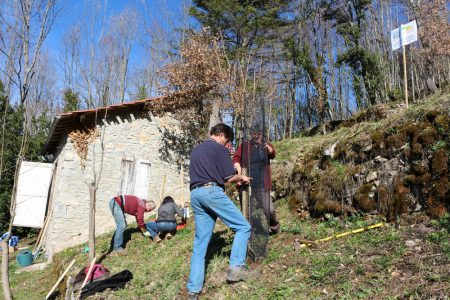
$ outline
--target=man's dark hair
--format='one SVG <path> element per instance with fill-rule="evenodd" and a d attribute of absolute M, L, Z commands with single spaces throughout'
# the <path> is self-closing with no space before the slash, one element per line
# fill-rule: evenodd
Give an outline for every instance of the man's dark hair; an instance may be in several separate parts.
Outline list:
<path fill-rule="evenodd" d="M 174 202 L 174 199 L 170 196 L 166 196 L 163 200 L 161 205 L 163 205 L 169 203 Z"/>
<path fill-rule="evenodd" d="M 222 132 L 225 136 L 230 142 L 233 141 L 234 137 L 233 131 L 230 126 L 227 125 L 222 123 L 219 123 L 212 127 L 210 131 L 210 135 L 219 136 Z"/>

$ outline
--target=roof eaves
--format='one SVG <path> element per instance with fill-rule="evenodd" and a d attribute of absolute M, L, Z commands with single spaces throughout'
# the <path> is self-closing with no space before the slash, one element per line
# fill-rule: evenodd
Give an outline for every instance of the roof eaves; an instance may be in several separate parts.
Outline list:
<path fill-rule="evenodd" d="M 54 132 L 61 118 L 61 116 L 59 115 L 55 117 L 53 121 L 48 135 L 46 140 L 45 144 L 41 153 L 43 155 L 45 155 L 47 151 L 49 145 Z"/>

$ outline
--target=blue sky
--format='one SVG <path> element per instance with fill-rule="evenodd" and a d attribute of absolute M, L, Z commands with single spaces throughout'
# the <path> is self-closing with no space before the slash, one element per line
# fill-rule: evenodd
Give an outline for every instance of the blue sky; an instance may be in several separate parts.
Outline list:
<path fill-rule="evenodd" d="M 146 19 L 152 19 L 161 24 L 166 22 L 165 17 L 161 12 L 167 11 L 170 18 L 179 19 L 182 13 L 183 5 L 186 1 L 176 0 L 106 0 L 107 6 L 106 13 L 108 18 L 128 7 L 136 8 L 139 13 L 146 13 L 143 4 L 145 2 L 149 10 L 150 14 Z M 56 20 L 50 33 L 45 42 L 45 46 L 52 57 L 58 58 L 62 43 L 62 39 L 65 31 L 79 20 L 83 14 L 85 1 L 81 0 L 60 0 L 59 4 L 61 8 L 61 10 Z M 143 56 L 146 55 L 144 50 L 137 40 L 133 46 L 130 61 L 131 66 L 143 61 Z"/>

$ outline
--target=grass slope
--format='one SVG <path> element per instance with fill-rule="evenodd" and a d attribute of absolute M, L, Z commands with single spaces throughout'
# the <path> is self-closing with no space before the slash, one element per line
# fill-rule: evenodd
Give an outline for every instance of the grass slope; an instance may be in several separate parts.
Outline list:
<path fill-rule="evenodd" d="M 226 285 L 225 278 L 233 234 L 219 222 L 210 244 L 205 285 L 201 298 L 206 299 L 423 299 L 443 299 L 450 294 L 450 215 L 434 222 L 423 215 L 408 215 L 403 217 L 398 227 L 391 225 L 323 243 L 314 248 L 305 248 L 296 251 L 293 246 L 296 238 L 318 239 L 383 221 L 380 217 L 353 216 L 345 219 L 331 217 L 327 220 L 311 219 L 300 221 L 289 211 L 286 198 L 276 202 L 277 211 L 282 224 L 282 232 L 270 238 L 270 250 L 267 258 L 251 266 L 260 276 L 243 283 Z M 102 262 L 113 274 L 128 268 L 135 276 L 123 290 L 107 291 L 90 299 L 184 299 L 195 226 L 191 221 L 187 228 L 181 231 L 170 240 L 156 245 L 136 231 L 132 231 L 125 253 L 118 256 L 106 255 Z M 408 119 L 413 120 L 428 109 L 449 110 L 450 97 L 446 95 L 432 97 L 427 101 L 396 113 L 378 122 L 366 122 L 349 127 L 343 127 L 325 136 L 304 137 L 276 143 L 278 163 L 288 163 L 279 176 L 289 177 L 289 168 L 300 162 L 306 153 L 327 147 L 343 137 L 351 139 L 381 128 L 389 128 Z M 15 274 L 18 265 L 12 260 L 10 264 L 10 280 L 15 299 L 42 299 L 72 259 L 76 259 L 74 274 L 89 263 L 87 254 L 82 253 L 83 245 L 62 251 L 55 257 L 55 261 L 44 270 L 27 273 Z M 112 233 L 97 239 L 97 254 L 107 254 Z"/>
<path fill-rule="evenodd" d="M 296 221 L 288 210 L 286 200 L 277 201 L 277 208 L 282 224 L 282 233 L 271 237 L 269 255 L 262 261 L 250 266 L 260 275 L 249 281 L 232 285 L 225 284 L 225 276 L 233 234 L 219 222 L 211 243 L 206 281 L 202 295 L 203 299 L 370 299 L 377 298 L 390 299 L 405 298 L 414 299 L 443 298 L 450 293 L 450 241 L 449 236 L 450 216 L 438 221 L 432 221 L 421 215 L 404 219 L 398 228 L 392 225 L 322 243 L 314 248 L 305 248 L 295 251 L 293 245 L 295 238 L 307 238 L 312 240 L 373 224 L 381 219 L 355 216 L 347 219 L 312 220 Z M 89 299 L 184 299 L 194 232 L 192 223 L 171 239 L 156 245 L 136 232 L 132 234 L 125 253 L 115 256 L 107 255 L 102 262 L 113 274 L 127 268 L 135 276 L 124 289 L 116 291 L 106 291 Z M 30 273 L 15 274 L 16 262 L 11 262 L 11 285 L 16 299 L 43 299 L 59 275 L 72 259 L 76 259 L 77 270 L 88 263 L 87 254 L 81 253 L 83 244 L 60 253 L 53 264 L 43 270 Z M 110 235 L 106 235 L 98 239 L 98 251 L 105 254 L 108 250 Z M 409 247 L 404 243 L 408 240 L 415 242 L 415 246 Z M 419 218 L 420 224 L 413 223 Z"/>

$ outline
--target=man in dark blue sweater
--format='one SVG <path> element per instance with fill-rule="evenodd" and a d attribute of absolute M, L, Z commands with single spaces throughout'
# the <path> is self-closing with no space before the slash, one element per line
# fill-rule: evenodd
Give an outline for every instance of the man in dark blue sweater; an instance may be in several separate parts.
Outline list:
<path fill-rule="evenodd" d="M 190 158 L 190 186 L 191 192 L 190 199 L 192 208 L 195 214 L 195 235 L 193 251 L 191 261 L 190 277 L 187 286 L 189 299 L 197 299 L 203 285 L 205 274 L 205 257 L 208 245 L 212 235 L 217 218 L 221 219 L 225 224 L 236 232 L 233 242 L 230 258 L 230 265 L 227 275 L 227 282 L 235 282 L 245 280 L 247 276 L 245 265 L 247 246 L 251 231 L 250 225 L 240 211 L 224 192 L 224 182 L 239 182 L 247 185 L 251 178 L 236 173 L 234 167 L 225 144 L 233 140 L 233 133 L 231 128 L 224 124 L 218 124 L 210 129 L 210 138 L 194 148 Z"/>

